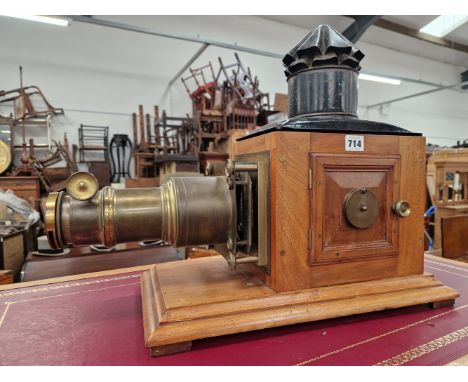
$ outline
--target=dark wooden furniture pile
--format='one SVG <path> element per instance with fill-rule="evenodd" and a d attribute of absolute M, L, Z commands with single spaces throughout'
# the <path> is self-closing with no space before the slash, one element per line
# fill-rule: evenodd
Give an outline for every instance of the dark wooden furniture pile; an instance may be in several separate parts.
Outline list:
<path fill-rule="evenodd" d="M 219 57 L 219 69 L 216 75 L 211 63 L 195 69 L 189 68 L 190 74 L 181 79 L 189 96 L 192 100 L 196 145 L 198 152 L 216 151 L 221 152 L 220 142 L 227 139 L 229 130 L 253 130 L 259 123 L 263 124 L 266 119 L 265 115 L 270 112 L 269 95 L 260 91 L 258 77 L 253 77 L 249 69 L 244 67 L 237 54 L 235 54 L 235 63 L 226 66 Z"/>
<path fill-rule="evenodd" d="M 133 138 L 135 143 L 133 155 L 135 168 L 135 178 L 143 178 L 160 177 L 173 172 L 199 172 L 199 167 L 196 142 L 194 132 L 193 119 L 189 117 L 176 117 L 168 116 L 164 110 L 160 116 L 158 106 L 154 106 L 154 115 L 152 118 L 149 113 L 144 114 L 142 105 L 139 105 L 139 109 L 138 118 L 136 113 L 133 114 Z"/>

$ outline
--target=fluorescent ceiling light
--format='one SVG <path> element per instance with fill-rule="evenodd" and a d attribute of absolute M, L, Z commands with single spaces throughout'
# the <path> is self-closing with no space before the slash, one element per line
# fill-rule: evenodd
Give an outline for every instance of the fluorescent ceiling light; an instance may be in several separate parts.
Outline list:
<path fill-rule="evenodd" d="M 11 17 L 33 21 L 55 25 L 65 27 L 69 25 L 69 20 L 65 19 L 58 18 L 46 16 L 24 16 L 10 15 L 6 15 L 4 16 Z"/>
<path fill-rule="evenodd" d="M 401 80 L 385 77 L 373 75 L 362 73 L 359 74 L 359 79 L 364 80 L 377 82 L 389 84 L 394 85 L 399 85 L 401 84 Z"/>
<path fill-rule="evenodd" d="M 421 32 L 437 37 L 442 38 L 468 21 L 468 16 L 464 15 L 443 15 L 439 16 L 426 25 L 420 29 L 420 33 Z"/>

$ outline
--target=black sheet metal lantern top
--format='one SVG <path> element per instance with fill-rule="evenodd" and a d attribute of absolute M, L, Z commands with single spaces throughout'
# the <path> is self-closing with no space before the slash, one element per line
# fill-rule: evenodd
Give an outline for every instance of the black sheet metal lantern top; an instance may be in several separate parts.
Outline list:
<path fill-rule="evenodd" d="M 358 49 L 346 38 L 330 26 L 322 24 L 318 26 L 315 30 L 306 35 L 301 41 L 284 56 L 283 63 L 286 68 L 285 73 L 288 78 L 301 71 L 324 66 L 335 65 L 348 67 L 360 71 L 360 61 L 364 58 L 364 54 Z"/>
<path fill-rule="evenodd" d="M 328 114 L 357 117 L 357 92 L 358 72 L 360 68 L 360 61 L 365 55 L 359 50 L 347 39 L 331 27 L 327 25 L 321 25 L 306 36 L 282 59 L 286 68 L 285 73 L 288 80 L 289 104 L 289 116 L 294 117 L 300 115 L 321 115 Z"/>
<path fill-rule="evenodd" d="M 238 140 L 244 140 L 260 135 L 275 131 L 300 131 L 340 133 L 352 134 L 357 133 L 395 135 L 421 135 L 393 125 L 358 119 L 357 113 L 358 101 L 358 76 L 360 68 L 360 61 L 364 58 L 364 54 L 347 39 L 333 28 L 327 25 L 321 25 L 308 34 L 293 48 L 284 56 L 283 61 L 288 84 L 289 119 L 281 122 L 268 124 L 251 132 Z"/>

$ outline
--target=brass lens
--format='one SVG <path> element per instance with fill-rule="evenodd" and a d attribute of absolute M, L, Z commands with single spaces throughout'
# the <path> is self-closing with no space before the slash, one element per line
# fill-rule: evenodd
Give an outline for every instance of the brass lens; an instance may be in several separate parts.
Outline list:
<path fill-rule="evenodd" d="M 105 187 L 88 200 L 78 200 L 68 195 L 51 193 L 46 203 L 46 231 L 52 248 L 98 244 L 111 247 L 118 243 L 134 241 L 161 239 L 178 246 L 221 243 L 226 242 L 231 228 L 233 204 L 231 200 L 231 193 L 224 177 L 175 177 L 170 179 L 160 187 L 133 189 L 115 189 L 111 187 Z"/>

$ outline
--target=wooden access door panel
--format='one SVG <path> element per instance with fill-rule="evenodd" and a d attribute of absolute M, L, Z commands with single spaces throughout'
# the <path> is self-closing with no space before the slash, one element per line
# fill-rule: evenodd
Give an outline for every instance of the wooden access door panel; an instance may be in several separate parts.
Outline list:
<path fill-rule="evenodd" d="M 395 156 L 343 154 L 338 155 L 310 154 L 310 162 L 312 175 L 311 194 L 311 246 L 310 261 L 311 265 L 357 261 L 371 257 L 375 258 L 392 257 L 398 256 L 398 219 L 392 212 L 392 203 L 398 200 L 399 194 L 399 156 Z M 357 228 L 350 223 L 345 212 L 345 201 L 352 191 L 364 189 L 376 196 L 378 211 L 377 216 L 371 225 L 365 228 Z"/>

